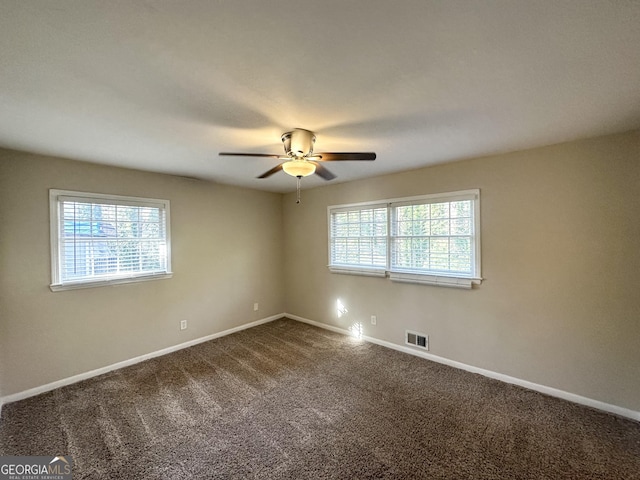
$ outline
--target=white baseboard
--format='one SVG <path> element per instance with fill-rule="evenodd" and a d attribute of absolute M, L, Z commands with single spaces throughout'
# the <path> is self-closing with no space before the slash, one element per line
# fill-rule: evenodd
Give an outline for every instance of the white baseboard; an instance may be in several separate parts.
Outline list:
<path fill-rule="evenodd" d="M 353 336 L 348 330 L 287 313 L 283 313 L 268 317 L 220 332 L 186 342 L 94 370 L 63 379 L 44 385 L 6 396 L 0 398 L 0 415 L 4 404 L 24 399 L 112 371 L 132 365 L 195 345 L 285 317 L 338 333 Z M 599 401 L 561 390 L 469 365 L 425 352 L 417 351 L 407 346 L 399 345 L 372 337 L 362 336 L 365 341 L 464 370 L 508 383 L 516 385 L 545 394 L 638 421 L 640 421 L 640 411 L 633 410 Z"/>
<path fill-rule="evenodd" d="M 161 356 L 217 338 L 232 334 L 236 332 L 270 322 L 285 316 L 285 314 L 278 314 L 236 327 L 186 342 L 149 353 L 127 360 L 93 370 L 66 378 L 44 385 L 6 396 L 0 398 L 0 413 L 1 415 L 2 405 L 32 397 L 58 388 L 72 384 L 106 373 L 142 362 L 157 357 Z"/>
<path fill-rule="evenodd" d="M 453 367 L 519 386 L 555 397 L 634 420 L 640 422 L 640 412 L 600 401 L 543 385 L 538 384 L 492 371 L 476 367 L 432 354 L 415 350 L 407 346 L 399 345 L 372 337 L 362 336 L 360 338 L 368 342 L 376 344 Z M 352 332 L 341 328 L 304 318 L 293 314 L 285 313 L 284 316 L 305 323 L 338 333 L 353 336 Z"/>

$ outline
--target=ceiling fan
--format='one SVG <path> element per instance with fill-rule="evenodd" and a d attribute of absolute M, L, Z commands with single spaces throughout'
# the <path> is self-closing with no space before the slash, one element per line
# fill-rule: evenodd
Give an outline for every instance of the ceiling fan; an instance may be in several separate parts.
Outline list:
<path fill-rule="evenodd" d="M 320 163 L 328 161 L 371 161 L 376 159 L 376 154 L 372 152 L 361 152 L 343 153 L 333 152 L 313 153 L 313 148 L 316 138 L 314 133 L 305 129 L 297 128 L 283 134 L 281 138 L 284 145 L 285 155 L 252 153 L 236 153 L 220 152 L 219 156 L 270 157 L 285 161 L 256 178 L 266 178 L 281 170 L 290 175 L 299 179 L 314 173 L 326 180 L 331 180 L 337 177 Z"/>

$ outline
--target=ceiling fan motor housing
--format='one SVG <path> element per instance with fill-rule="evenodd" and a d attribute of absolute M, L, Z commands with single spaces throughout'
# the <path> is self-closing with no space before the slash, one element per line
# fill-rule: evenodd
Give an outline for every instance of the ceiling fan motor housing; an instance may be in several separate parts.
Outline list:
<path fill-rule="evenodd" d="M 281 139 L 284 145 L 284 149 L 287 156 L 297 158 L 309 156 L 313 151 L 313 144 L 315 143 L 316 137 L 314 133 L 308 130 L 297 128 L 282 135 Z"/>

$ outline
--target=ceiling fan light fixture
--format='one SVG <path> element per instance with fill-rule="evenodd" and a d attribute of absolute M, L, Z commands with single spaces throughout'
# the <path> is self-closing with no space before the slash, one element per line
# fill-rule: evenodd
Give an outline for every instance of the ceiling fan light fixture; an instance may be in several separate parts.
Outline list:
<path fill-rule="evenodd" d="M 314 164 L 305 160 L 292 160 L 286 162 L 282 164 L 282 169 L 289 175 L 295 177 L 305 177 L 315 173 L 316 167 Z"/>
<path fill-rule="evenodd" d="M 278 159 L 282 162 L 256 178 L 263 179 L 283 170 L 287 174 L 297 178 L 299 184 L 301 178 L 315 174 L 328 181 L 337 177 L 323 165 L 324 162 L 341 161 L 371 161 L 376 159 L 376 154 L 372 152 L 323 152 L 314 154 L 312 150 L 317 137 L 311 130 L 296 128 L 281 135 L 285 152 L 285 156 L 267 153 L 238 153 L 220 152 L 219 155 L 224 156 L 265 157 Z"/>

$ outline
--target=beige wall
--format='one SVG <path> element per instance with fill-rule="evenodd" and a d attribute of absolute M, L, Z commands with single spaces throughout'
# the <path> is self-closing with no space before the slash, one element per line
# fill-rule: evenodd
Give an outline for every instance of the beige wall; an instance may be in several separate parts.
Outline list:
<path fill-rule="evenodd" d="M 284 197 L 286 309 L 290 313 L 343 328 L 362 321 L 365 335 L 402 345 L 405 328 L 429 334 L 432 354 L 634 410 L 640 411 L 640 132 L 629 133 L 450 164 L 303 191 L 303 205 L 296 206 L 293 193 Z M 469 189 L 481 188 L 482 275 L 486 279 L 480 287 L 471 291 L 420 285 L 397 284 L 385 279 L 332 274 L 327 271 L 327 205 Z M 337 318 L 335 304 L 339 298 L 349 311 L 343 318 Z M 377 326 L 370 325 L 371 314 L 378 315 Z"/>
<path fill-rule="evenodd" d="M 9 395 L 204 336 L 283 312 L 282 265 L 282 212 L 280 195 L 156 174 L 94 165 L 0 149 L 0 366 L 0 395 Z M 114 286 L 51 293 L 48 192 L 51 188 L 169 199 L 171 203 L 172 260 L 174 278 Z M 178 322 L 188 319 L 189 329 L 180 332 Z M 252 310 L 255 301 L 261 305 L 258 313 Z"/>

